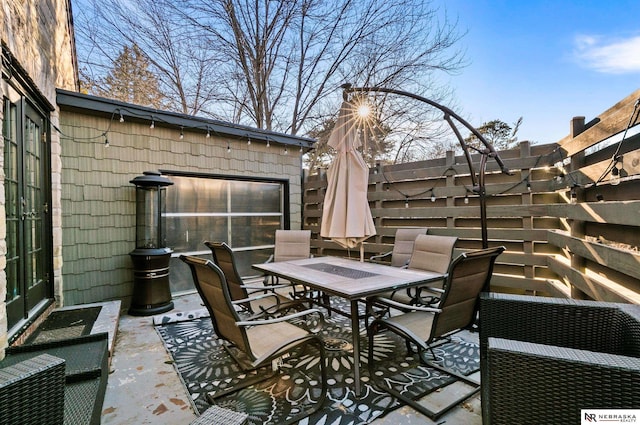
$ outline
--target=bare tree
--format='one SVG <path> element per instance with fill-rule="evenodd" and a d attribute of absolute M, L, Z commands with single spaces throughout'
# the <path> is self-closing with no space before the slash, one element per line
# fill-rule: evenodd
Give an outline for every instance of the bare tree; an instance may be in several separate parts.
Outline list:
<path fill-rule="evenodd" d="M 149 69 L 157 76 L 160 89 L 169 101 L 166 107 L 171 110 L 187 114 L 206 113 L 213 109 L 212 104 L 218 100 L 213 82 L 218 79 L 216 55 L 196 34 L 192 33 L 189 24 L 173 12 L 173 7 L 165 2 L 146 0 L 80 0 L 74 10 L 74 27 L 77 39 L 79 61 L 83 75 L 94 82 L 98 82 L 108 73 L 122 48 L 127 45 L 137 45 L 147 58 L 150 65 Z"/>
<path fill-rule="evenodd" d="M 335 90 L 345 81 L 366 85 L 375 84 L 396 87 L 401 85 L 420 92 L 435 89 L 425 84 L 430 74 L 437 71 L 455 72 L 463 65 L 463 54 L 454 48 L 461 35 L 457 33 L 456 25 L 443 18 L 443 22 L 438 21 L 438 12 L 430 7 L 430 3 L 419 0 L 402 0 L 390 2 L 386 0 L 286 0 L 276 1 L 262 0 L 251 2 L 239 0 L 185 0 L 176 11 L 202 31 L 221 56 L 230 59 L 221 65 L 227 77 L 217 83 L 229 103 L 227 108 L 241 122 L 294 134 L 306 132 L 326 119 L 327 115 L 319 113 L 323 102 L 331 102 L 336 110 Z"/>
<path fill-rule="evenodd" d="M 80 0 L 91 6 L 77 14 L 76 25 L 83 41 L 83 50 L 88 56 L 79 55 L 81 64 L 96 70 L 94 65 L 111 60 L 124 43 L 138 44 L 148 57 L 156 71 L 164 93 L 175 102 L 174 108 L 186 113 L 204 113 L 229 121 L 292 134 L 312 134 L 327 126 L 327 120 L 334 119 L 340 102 L 340 85 L 348 81 L 356 86 L 381 86 L 409 91 L 438 101 L 448 98 L 449 91 L 437 84 L 436 73 L 455 73 L 464 66 L 464 54 L 456 45 L 464 34 L 458 31 L 457 24 L 427 1 L 418 0 L 230 0 Z M 377 152 L 394 162 L 422 156 L 419 152 L 435 142 L 441 130 L 428 124 L 441 118 L 429 110 L 406 99 L 385 99 L 381 97 L 376 99 L 381 109 L 373 125 L 381 127 L 364 133 L 368 146 L 381 145 Z M 387 149 L 390 143 L 398 147 L 393 151 Z"/>

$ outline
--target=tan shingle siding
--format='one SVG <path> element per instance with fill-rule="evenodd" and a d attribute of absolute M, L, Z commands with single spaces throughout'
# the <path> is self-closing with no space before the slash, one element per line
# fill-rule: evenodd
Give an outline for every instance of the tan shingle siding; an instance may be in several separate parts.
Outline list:
<path fill-rule="evenodd" d="M 293 146 L 285 156 L 283 147 L 254 140 L 250 146 L 244 140 L 231 140 L 213 135 L 207 140 L 205 133 L 185 131 L 183 140 L 179 139 L 180 130 L 157 127 L 152 130 L 144 123 L 114 121 L 107 135 L 111 147 L 105 148 L 102 134 L 109 125 L 109 119 L 63 111 L 61 115 L 61 130 L 68 137 L 62 136 L 62 190 L 64 277 L 65 295 L 68 304 L 102 301 L 108 299 L 123 299 L 126 304 L 131 293 L 133 278 L 129 254 L 135 247 L 135 186 L 128 182 L 145 171 L 164 169 L 176 171 L 288 179 L 290 183 L 292 228 L 300 228 L 301 216 L 300 159 L 298 149 Z M 227 153 L 227 142 L 232 151 Z"/>

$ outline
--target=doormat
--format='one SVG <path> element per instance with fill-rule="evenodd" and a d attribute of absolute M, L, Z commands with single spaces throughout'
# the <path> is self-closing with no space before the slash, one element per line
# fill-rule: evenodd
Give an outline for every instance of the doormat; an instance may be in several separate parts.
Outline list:
<path fill-rule="evenodd" d="M 53 311 L 45 320 L 25 342 L 25 344 L 29 344 L 42 343 L 61 340 L 83 336 L 90 333 L 97 318 L 102 308 L 101 306 L 92 307 Z"/>
<path fill-rule="evenodd" d="M 272 374 L 270 366 L 253 372 L 243 372 L 223 347 L 223 342 L 216 336 L 206 310 L 154 318 L 155 326 L 167 350 L 173 358 L 174 365 L 189 394 L 197 412 L 202 413 L 211 405 L 206 395 L 242 381 L 255 379 L 258 374 Z M 337 345 L 332 350 L 327 343 L 338 340 L 351 341 L 351 331 L 342 317 L 329 318 L 321 334 L 327 348 L 329 390 L 323 408 L 300 423 L 342 425 L 367 424 L 402 405 L 394 397 L 368 383 L 367 359 L 367 342 L 365 333 L 361 334 L 363 385 L 362 395 L 359 399 L 353 392 L 353 355 L 349 344 Z M 293 354 L 282 363 L 280 374 L 272 378 L 216 400 L 218 406 L 249 414 L 249 425 L 280 424 L 297 412 L 302 405 L 309 403 L 318 390 L 319 382 L 311 365 L 317 364 L 317 353 L 310 347 Z M 407 353 L 404 341 L 392 333 L 377 334 L 373 360 L 376 373 L 399 391 L 419 398 L 453 382 L 456 378 L 421 363 L 416 354 Z M 434 348 L 441 365 L 466 375 L 479 370 L 479 347 L 473 343 L 454 336 L 451 340 Z"/>

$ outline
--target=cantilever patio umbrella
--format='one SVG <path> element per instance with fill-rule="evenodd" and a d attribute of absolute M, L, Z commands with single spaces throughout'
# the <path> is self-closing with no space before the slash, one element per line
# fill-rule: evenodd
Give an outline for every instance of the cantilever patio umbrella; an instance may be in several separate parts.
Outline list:
<path fill-rule="evenodd" d="M 329 238 L 346 248 L 353 248 L 360 244 L 361 261 L 365 253 L 361 242 L 374 235 L 376 231 L 367 198 L 368 176 L 369 172 L 368 167 L 361 155 L 357 150 L 361 143 L 354 117 L 354 107 L 346 101 L 341 104 L 340 112 L 334 129 L 329 138 L 328 144 L 338 152 L 328 170 L 327 179 L 327 189 L 324 200 L 320 235 Z"/>

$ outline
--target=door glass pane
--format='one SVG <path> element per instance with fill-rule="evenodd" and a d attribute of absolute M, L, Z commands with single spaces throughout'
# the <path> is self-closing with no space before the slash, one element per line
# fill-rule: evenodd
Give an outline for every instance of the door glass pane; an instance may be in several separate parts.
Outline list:
<path fill-rule="evenodd" d="M 29 288 L 33 287 L 41 282 L 44 278 L 43 260 L 40 255 L 43 248 L 42 240 L 43 200 L 42 193 L 43 185 L 41 173 L 41 127 L 35 122 L 26 116 L 23 140 L 25 144 L 25 192 L 27 201 L 25 208 L 25 229 L 26 257 L 28 261 L 26 269 L 26 282 Z"/>
<path fill-rule="evenodd" d="M 281 205 L 280 198 L 281 185 L 276 183 L 233 181 L 231 183 L 232 189 L 230 199 L 231 203 L 230 207 L 232 212 L 244 213 L 255 212 L 280 212 Z"/>
<path fill-rule="evenodd" d="M 221 216 L 176 216 L 168 214 L 166 219 L 167 229 L 167 246 L 171 248 L 176 252 L 189 252 L 202 251 L 208 249 L 202 244 L 206 241 L 211 241 L 226 240 L 228 232 L 228 221 L 227 217 Z"/>
<path fill-rule="evenodd" d="M 167 188 L 167 206 L 171 205 L 171 212 L 175 214 L 184 214 L 213 213 L 218 212 L 225 213 L 227 210 L 227 190 L 228 182 L 224 180 L 220 180 L 174 176 L 170 178 L 175 184 Z"/>
<path fill-rule="evenodd" d="M 241 216 L 231 218 L 232 228 L 231 246 L 238 248 L 265 245 L 274 245 L 275 230 L 281 228 L 280 216 Z"/>
<path fill-rule="evenodd" d="M 7 227 L 7 234 L 6 239 L 7 247 L 6 262 L 7 260 L 6 270 L 7 286 L 6 301 L 8 302 L 17 298 L 22 292 L 19 283 L 18 254 L 18 246 L 20 215 L 20 201 L 18 187 L 19 172 L 18 159 L 17 130 L 17 106 L 5 99 L 4 104 L 4 111 L 3 132 L 4 140 L 5 204 Z"/>

